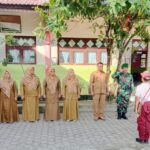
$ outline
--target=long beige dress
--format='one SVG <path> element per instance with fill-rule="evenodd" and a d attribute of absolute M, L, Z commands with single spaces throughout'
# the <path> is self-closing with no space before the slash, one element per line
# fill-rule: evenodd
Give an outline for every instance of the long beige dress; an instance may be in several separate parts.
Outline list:
<path fill-rule="evenodd" d="M 30 81 L 31 83 L 25 85 L 25 83 L 23 80 L 21 83 L 20 89 L 21 97 L 23 98 L 23 102 L 22 115 L 24 121 L 31 121 L 31 122 L 39 120 L 39 98 L 41 95 L 41 87 L 39 79 L 34 74 L 34 78 Z M 32 85 L 33 83 L 33 87 Z"/>
<path fill-rule="evenodd" d="M 44 117 L 46 121 L 52 120 L 56 120 L 60 119 L 59 103 L 59 97 L 61 94 L 61 84 L 59 79 L 57 79 L 59 78 L 55 76 L 53 77 L 47 77 L 44 81 L 43 86 L 43 90 L 44 94 L 46 97 L 46 101 L 45 112 Z"/>
<path fill-rule="evenodd" d="M 78 79 L 75 77 L 74 79 L 70 80 L 66 78 L 64 79 L 63 84 L 62 90 L 62 94 L 65 99 L 64 102 L 63 115 L 63 119 L 66 120 L 78 120 L 79 118 L 78 103 L 78 99 L 80 96 L 80 87 Z"/>
<path fill-rule="evenodd" d="M 0 95 L 0 111 L 1 111 L 0 113 L 1 117 L 0 115 L 0 120 L 1 122 L 5 122 L 9 123 L 18 121 L 18 115 L 17 100 L 18 92 L 16 84 L 11 78 L 10 81 L 6 81 L 2 79 L 0 82 L 0 86 L 1 90 Z"/>

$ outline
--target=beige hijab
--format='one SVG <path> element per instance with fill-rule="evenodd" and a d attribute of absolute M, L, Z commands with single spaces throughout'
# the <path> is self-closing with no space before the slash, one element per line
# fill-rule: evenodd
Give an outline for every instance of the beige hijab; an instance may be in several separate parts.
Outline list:
<path fill-rule="evenodd" d="M 53 68 L 49 68 L 48 72 L 47 73 L 46 81 L 47 83 L 47 87 L 51 92 L 53 95 L 55 93 L 57 89 L 58 79 L 55 73 L 55 69 Z"/>
<path fill-rule="evenodd" d="M 27 68 L 27 69 L 24 76 L 22 80 L 23 80 L 23 84 L 30 90 L 36 90 L 39 83 L 38 79 L 35 74 L 31 75 L 31 73 L 30 73 L 33 68 L 34 70 L 34 67 L 31 67 Z"/>
<path fill-rule="evenodd" d="M 76 93 L 77 92 L 77 88 L 78 80 L 75 74 L 73 69 L 69 69 L 67 73 L 67 75 L 65 79 L 65 82 L 67 86 L 68 90 L 68 92 L 75 92 Z"/>
<path fill-rule="evenodd" d="M 5 70 L 1 80 L 0 81 L 0 87 L 2 91 L 6 96 L 10 98 L 11 89 L 13 84 L 13 80 L 12 80 L 10 72 L 7 70 Z M 8 79 L 7 77 L 6 79 L 6 73 L 10 74 L 9 75 Z"/>

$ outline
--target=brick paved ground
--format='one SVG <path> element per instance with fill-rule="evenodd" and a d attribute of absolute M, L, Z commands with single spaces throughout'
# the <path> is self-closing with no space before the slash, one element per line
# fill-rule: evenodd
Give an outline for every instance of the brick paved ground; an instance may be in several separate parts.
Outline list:
<path fill-rule="evenodd" d="M 80 114 L 80 120 L 76 122 L 65 122 L 61 120 L 56 122 L 45 122 L 42 118 L 40 121 L 33 123 L 28 123 L 20 121 L 19 123 L 5 124 L 0 124 L 0 150 L 150 150 L 150 144 L 144 145 L 139 144 L 134 141 L 137 135 L 136 126 L 136 117 L 133 111 L 133 106 L 130 107 L 128 115 L 129 119 L 128 121 L 122 120 L 118 121 L 116 118 L 115 107 L 108 105 L 106 112 L 106 121 L 99 121 L 95 122 L 92 118 L 92 113 L 89 111 L 82 111 Z M 41 113 L 41 118 L 44 116 Z"/>

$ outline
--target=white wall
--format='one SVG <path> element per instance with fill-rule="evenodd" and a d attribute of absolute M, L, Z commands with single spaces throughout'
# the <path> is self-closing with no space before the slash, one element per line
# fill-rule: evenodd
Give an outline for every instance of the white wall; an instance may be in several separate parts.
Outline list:
<path fill-rule="evenodd" d="M 29 36 L 34 36 L 33 33 L 34 29 L 37 27 L 39 20 L 38 15 L 36 12 L 30 11 L 24 11 L 16 10 L 18 11 L 12 10 L 11 11 L 5 10 L 0 9 L 0 15 L 4 14 L 5 15 L 17 15 L 21 16 L 21 21 L 22 31 L 21 33 L 17 33 L 14 35 Z M 84 22 L 82 21 L 78 18 L 75 19 L 72 20 L 74 21 L 69 21 L 68 24 L 69 26 L 67 31 L 62 34 L 63 37 L 82 38 L 97 38 L 98 32 L 94 33 L 91 28 L 92 26 L 93 25 L 86 20 Z M 37 55 L 37 64 L 43 64 L 45 63 L 45 59 L 44 55 L 45 55 L 43 43 L 41 43 L 39 42 L 39 38 L 37 38 L 36 57 Z M 56 38 L 53 36 L 51 47 L 51 55 L 52 59 L 57 59 L 56 62 L 58 59 L 57 57 L 58 55 Z M 4 58 L 5 58 L 5 45 L 4 43 L 0 45 L 0 60 Z M 124 53 L 122 61 L 123 62 L 128 59 L 130 61 L 131 56 L 131 52 L 130 50 Z M 113 64 L 115 64 L 117 63 L 117 59 L 115 55 L 113 55 L 112 58 L 114 59 L 112 60 Z M 148 66 L 150 66 L 150 43 L 149 45 L 149 51 L 148 62 Z M 103 21 L 102 17 L 95 21 L 99 21 L 103 22 Z M 0 36 L 4 37 L 5 35 L 6 34 L 0 33 Z M 150 29 L 149 30 L 150 32 Z"/>
<path fill-rule="evenodd" d="M 99 34 L 100 33 L 96 30 L 94 34 L 93 30 L 92 25 L 94 22 L 99 22 L 103 23 L 103 19 L 101 18 L 99 18 L 93 22 L 89 22 L 88 20 L 84 20 L 83 22 L 83 18 L 81 21 L 81 18 L 73 18 L 75 19 L 71 19 L 68 23 L 68 30 L 61 35 L 64 37 L 80 38 L 97 38 Z"/>
<path fill-rule="evenodd" d="M 1 34 L 0 32 L 0 61 L 2 61 L 3 57 L 4 59 L 6 55 L 5 50 L 5 43 L 3 43 L 3 39 L 5 38 L 4 34 Z"/>
<path fill-rule="evenodd" d="M 12 11 L 3 11 L 1 8 L 0 10 L 0 15 L 17 15 L 21 17 L 21 26 L 22 32 L 20 33 L 16 33 L 15 35 L 29 36 L 33 36 L 33 32 L 34 28 L 37 26 L 39 19 L 38 21 L 38 16 L 36 12 L 30 11 L 22 11 L 18 10 L 14 11 L 16 10 Z"/>
<path fill-rule="evenodd" d="M 21 33 L 14 33 L 14 35 L 23 36 L 36 36 L 33 33 L 34 30 L 37 26 L 39 21 L 37 13 L 32 11 L 22 11 L 18 10 L 8 11 L 9 10 L 5 11 L 4 12 L 1 8 L 0 13 L 0 15 L 19 15 L 21 18 L 21 31 L 22 29 Z M 39 41 L 37 37 L 37 44 L 36 52 L 37 64 L 44 64 L 44 48 L 38 41 Z M 1 59 L 5 58 L 6 54 L 5 56 L 5 44 L 1 45 L 0 46 L 0 59 Z M 3 33 L 1 33 L 0 36 L 3 36 L 4 38 L 5 34 Z"/>
<path fill-rule="evenodd" d="M 95 33 L 94 33 L 92 29 L 92 23 L 87 20 L 81 20 L 81 18 L 73 18 L 75 19 L 71 19 L 68 23 L 68 27 L 67 31 L 66 31 L 62 33 L 62 37 L 75 38 L 97 38 L 99 34 L 97 30 Z M 56 38 L 53 38 L 53 40 L 51 40 L 56 42 L 52 42 L 51 49 L 51 54 L 52 60 L 54 57 L 54 59 L 56 58 L 57 60 L 55 61 L 58 61 L 58 51 L 57 45 Z M 95 22 L 102 22 L 103 24 L 103 20 L 102 18 L 98 18 Z"/>

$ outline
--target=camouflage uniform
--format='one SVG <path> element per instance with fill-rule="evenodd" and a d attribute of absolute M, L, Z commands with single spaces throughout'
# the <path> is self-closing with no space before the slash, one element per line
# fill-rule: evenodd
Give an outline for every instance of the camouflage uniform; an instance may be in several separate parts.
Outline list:
<path fill-rule="evenodd" d="M 116 98 L 117 106 L 117 112 L 120 113 L 126 113 L 127 111 L 128 106 L 129 102 L 129 99 L 132 92 L 134 88 L 133 79 L 132 75 L 129 73 L 115 72 L 117 73 L 115 73 L 111 76 L 115 79 L 117 79 L 119 86 L 118 85 L 117 100 Z"/>

